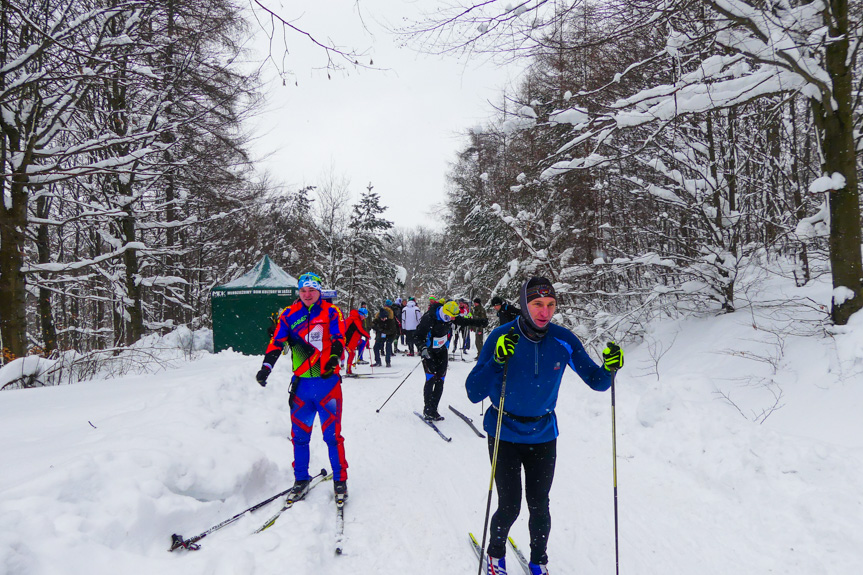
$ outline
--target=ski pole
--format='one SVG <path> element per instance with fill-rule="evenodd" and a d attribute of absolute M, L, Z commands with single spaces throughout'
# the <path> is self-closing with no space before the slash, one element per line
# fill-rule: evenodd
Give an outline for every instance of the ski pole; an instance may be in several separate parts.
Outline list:
<path fill-rule="evenodd" d="M 491 473 L 483 533 L 480 557 L 479 562 L 478 575 L 482 575 L 483 559 L 487 537 L 491 502 L 495 476 L 500 438 L 500 434 L 504 409 L 505 392 L 506 386 L 509 358 L 507 358 L 504 367 L 502 379 L 502 383 L 496 428 L 493 452 L 492 458 Z M 514 329 L 510 328 L 510 334 Z"/>
<path fill-rule="evenodd" d="M 199 550 L 201 546 L 196 543 L 209 534 L 218 530 L 234 522 L 247 513 L 251 513 L 277 499 L 288 494 L 291 490 L 291 487 L 245 510 L 197 535 L 186 540 L 180 534 L 173 534 L 171 547 L 168 551 L 173 551 L 179 548 L 183 548 L 189 550 Z M 320 473 L 313 477 L 326 476 L 328 472 L 322 468 Z"/>
<path fill-rule="evenodd" d="M 405 382 L 420 364 L 422 364 L 422 360 L 415 365 L 408 374 L 402 381 L 395 389 L 385 401 L 376 411 L 378 414 L 381 410 L 387 403 L 395 394 L 398 390 Z"/>
<path fill-rule="evenodd" d="M 618 499 L 616 443 L 615 401 L 615 383 L 616 371 L 612 371 L 611 390 L 611 405 L 612 427 L 613 472 L 614 515 L 615 560 L 616 570 L 616 574 L 619 575 L 618 529 Z"/>

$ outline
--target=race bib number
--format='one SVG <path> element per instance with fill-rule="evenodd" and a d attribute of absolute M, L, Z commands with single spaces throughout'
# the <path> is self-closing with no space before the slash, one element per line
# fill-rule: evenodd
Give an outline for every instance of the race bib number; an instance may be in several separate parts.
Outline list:
<path fill-rule="evenodd" d="M 317 349 L 318 351 L 322 351 L 323 345 L 323 335 L 324 329 L 322 325 L 316 325 L 310 330 L 306 336 L 306 341 L 311 345 Z"/>
<path fill-rule="evenodd" d="M 443 337 L 439 337 L 433 338 L 433 346 L 435 349 L 440 348 L 445 346 L 447 342 L 447 337 L 445 336 L 441 336 Z"/>

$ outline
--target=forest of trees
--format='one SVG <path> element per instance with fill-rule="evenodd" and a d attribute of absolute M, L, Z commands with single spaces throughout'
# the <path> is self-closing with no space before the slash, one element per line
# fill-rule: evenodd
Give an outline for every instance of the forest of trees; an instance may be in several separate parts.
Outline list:
<path fill-rule="evenodd" d="M 758 267 L 784 270 L 801 285 L 822 273 L 832 273 L 835 300 L 825 323 L 844 324 L 861 306 L 861 240 L 858 184 L 861 102 L 859 58 L 861 4 L 821 0 L 624 0 L 605 2 L 535 0 L 515 3 L 460 3 L 411 29 L 415 41 L 428 49 L 529 62 L 528 71 L 515 89 L 502 95 L 496 117 L 471 133 L 449 175 L 446 230 L 442 237 L 452 266 L 448 286 L 453 292 L 514 298 L 521 281 L 535 273 L 558 281 L 562 310 L 557 320 L 580 327 L 584 336 L 600 338 L 640 332 L 650 318 L 683 311 L 734 312 L 745 271 Z"/>
<path fill-rule="evenodd" d="M 537 273 L 556 281 L 561 300 L 558 320 L 591 339 L 639 333 L 652 318 L 684 311 L 735 312 L 745 270 L 781 261 L 799 286 L 824 273 L 832 273 L 835 299 L 828 320 L 841 325 L 863 305 L 858 169 L 861 109 L 859 61 L 861 4 L 833 0 L 641 0 L 450 3 L 452 13 L 438 12 L 404 32 L 423 50 L 475 54 L 527 63 L 519 84 L 503 93 L 484 127 L 469 130 L 448 174 L 441 229 L 395 229 L 372 183 L 359 191 L 334 171 L 315 185 L 293 191 L 255 171 L 244 126 L 259 104 L 259 78 L 240 67 L 242 39 L 251 32 L 233 1 L 159 0 L 4 0 L 0 22 L 0 120 L 3 174 L 0 227 L 0 345 L 7 359 L 31 353 L 88 352 L 128 346 L 152 331 L 209 326 L 209 289 L 240 275 L 264 253 L 292 274 L 315 269 L 346 307 L 395 295 L 515 298 L 521 281 Z"/>

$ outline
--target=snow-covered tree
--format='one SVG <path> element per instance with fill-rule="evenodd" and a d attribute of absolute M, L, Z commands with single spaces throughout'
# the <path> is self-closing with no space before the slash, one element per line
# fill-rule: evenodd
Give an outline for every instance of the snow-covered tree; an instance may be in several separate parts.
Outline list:
<path fill-rule="evenodd" d="M 592 212 L 593 223 L 583 228 L 600 255 L 614 253 L 618 262 L 675 262 L 673 277 L 645 266 L 640 278 L 627 273 L 616 274 L 618 287 L 648 287 L 647 275 L 661 280 L 658 289 L 686 287 L 685 293 L 703 294 L 732 311 L 736 271 L 756 250 L 781 245 L 797 250 L 803 271 L 807 256 L 792 232 L 804 219 L 830 226 L 830 260 L 836 292 L 832 320 L 841 324 L 861 306 L 860 222 L 856 181 L 855 98 L 856 51 L 860 43 L 859 19 L 847 2 L 824 0 L 801 1 L 697 0 L 625 0 L 600 3 L 535 1 L 514 4 L 458 2 L 413 29 L 414 37 L 431 50 L 492 54 L 505 60 L 522 57 L 533 59 L 528 79 L 545 84 L 532 94 L 527 85 L 513 98 L 523 107 L 509 123 L 528 133 L 550 154 L 531 162 L 529 153 L 517 157 L 529 181 L 545 182 L 547 196 L 560 205 L 561 188 L 571 197 L 595 190 L 592 210 L 571 212 L 575 217 Z M 823 212 L 803 192 L 808 188 L 826 196 Z M 558 182 L 576 172 L 587 174 L 578 187 Z M 667 241 L 663 226 L 689 241 Z M 809 114 L 798 114 L 797 101 L 808 100 Z M 538 230 L 535 214 L 526 211 L 524 219 Z M 650 223 L 651 212 L 663 214 L 658 226 Z M 518 211 L 503 209 L 504 217 L 519 219 Z M 539 178 L 532 178 L 531 167 L 542 167 Z M 820 162 L 820 169 L 810 177 L 809 166 Z M 810 132 L 815 154 L 807 145 Z M 580 244 L 573 235 L 565 241 Z"/>
<path fill-rule="evenodd" d="M 202 259 L 202 240 L 213 236 L 221 222 L 242 207 L 232 200 L 247 196 L 249 172 L 239 122 L 254 105 L 255 78 L 232 70 L 242 26 L 237 7 L 228 1 L 204 4 L 146 0 L 83 2 L 57 1 L 30 5 L 6 2 L 2 11 L 3 67 L 1 93 L 4 175 L 0 227 L 5 235 L 0 249 L 9 250 L 0 267 L 0 283 L 5 285 L 0 319 L 4 344 L 19 356 L 30 342 L 49 352 L 56 346 L 83 349 L 133 342 L 146 331 L 199 319 L 208 283 L 219 263 Z M 27 317 L 26 285 L 38 287 L 38 307 Z M 35 317 L 40 327 L 39 336 L 27 332 Z"/>
<path fill-rule="evenodd" d="M 420 226 L 416 228 L 396 229 L 393 233 L 394 240 L 390 252 L 390 260 L 406 269 L 407 275 L 402 294 L 420 299 L 432 295 L 442 296 L 447 293 L 447 281 L 450 266 L 446 246 L 446 232 L 437 231 Z M 421 300 L 418 305 L 423 306 Z"/>
<path fill-rule="evenodd" d="M 672 127 L 679 118 L 729 109 L 767 97 L 801 95 L 808 98 L 818 137 L 822 175 L 817 186 L 826 196 L 830 219 L 830 258 L 834 287 L 845 295 L 833 301 L 832 318 L 837 325 L 846 323 L 851 314 L 863 307 L 860 213 L 856 165 L 857 141 L 854 130 L 854 72 L 860 36 L 859 23 L 844 0 L 832 0 L 755 2 L 744 0 L 666 0 L 659 2 L 623 2 L 620 9 L 629 16 L 609 36 L 624 34 L 633 22 L 648 24 L 665 32 L 666 45 L 661 52 L 619 71 L 610 85 L 630 75 L 643 75 L 658 58 L 670 53 L 679 64 L 680 72 L 672 82 L 660 83 L 617 100 L 606 111 L 572 122 L 575 135 L 561 149 L 591 142 L 591 152 L 553 163 L 544 174 L 547 178 L 574 169 L 600 165 L 618 159 L 621 152 L 612 142 L 623 131 L 649 126 L 656 132 Z M 726 205 L 722 210 L 722 218 L 731 216 Z"/>
<path fill-rule="evenodd" d="M 0 335 L 4 345 L 15 355 L 24 354 L 27 345 L 25 245 L 31 194 L 54 183 L 106 170 L 120 171 L 136 160 L 132 155 L 119 156 L 108 162 L 100 161 L 99 154 L 112 146 L 128 144 L 134 136 L 108 135 L 98 126 L 87 132 L 76 133 L 73 127 L 87 100 L 102 82 L 109 82 L 125 48 L 134 44 L 140 30 L 140 13 L 145 3 L 137 0 L 92 5 L 74 0 L 58 0 L 44 5 L 14 2 L 4 3 L 0 24 L 3 46 L 0 64 L 0 127 L 3 144 L 2 160 L 4 176 L 0 212 L 0 289 L 4 294 L 0 308 Z M 152 139 L 160 131 L 151 125 L 144 136 Z"/>
<path fill-rule="evenodd" d="M 342 285 L 346 295 L 348 309 L 355 307 L 362 301 L 376 301 L 383 297 L 392 297 L 397 288 L 397 267 L 389 258 L 389 250 L 392 239 L 390 232 L 394 224 L 383 217 L 386 207 L 381 205 L 379 194 L 373 191 L 373 187 L 370 183 L 353 207 L 348 226 L 349 230 L 346 244 L 347 260 L 346 271 Z"/>

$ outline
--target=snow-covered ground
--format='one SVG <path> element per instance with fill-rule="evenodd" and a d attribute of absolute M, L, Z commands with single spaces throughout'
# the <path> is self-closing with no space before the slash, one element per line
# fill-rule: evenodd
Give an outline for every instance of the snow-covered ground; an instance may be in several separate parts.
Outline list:
<path fill-rule="evenodd" d="M 388 378 L 344 380 L 344 426 L 351 498 L 347 508 L 345 555 L 334 555 L 335 512 L 331 487 L 324 483 L 263 534 L 251 533 L 278 506 L 276 502 L 203 539 L 200 552 L 167 552 L 173 532 L 190 538 L 292 484 L 287 361 L 279 363 L 266 389 L 254 383 L 261 359 L 227 352 L 205 354 L 170 371 L 62 386 L 0 392 L 0 573 L 14 575 L 286 574 L 477 573 L 466 533 L 481 535 L 489 480 L 486 444 L 445 407 L 450 404 L 480 421 L 480 406 L 468 403 L 462 385 L 474 362 L 452 361 L 442 404 L 442 430 L 454 439 L 446 444 L 411 413 L 421 407 L 422 371 L 418 368 L 379 414 L 377 410 L 417 360 L 399 355 Z M 720 317 L 653 324 L 644 343 L 626 347 L 626 365 L 617 380 L 617 433 L 621 574 L 744 574 L 855 575 L 863 565 L 863 331 L 863 317 L 834 337 L 825 336 L 801 302 L 829 303 L 829 286 L 798 290 L 775 279 L 758 299 L 773 300 L 784 289 L 802 305 L 760 306 Z M 552 574 L 614 573 L 614 521 L 610 393 L 594 393 L 568 372 L 558 407 L 561 434 L 552 502 L 553 525 L 549 553 Z M 312 442 L 312 470 L 329 466 L 318 430 Z M 528 544 L 526 508 L 511 533 L 523 548 Z"/>

